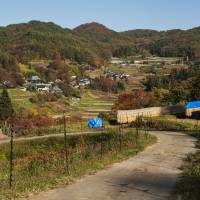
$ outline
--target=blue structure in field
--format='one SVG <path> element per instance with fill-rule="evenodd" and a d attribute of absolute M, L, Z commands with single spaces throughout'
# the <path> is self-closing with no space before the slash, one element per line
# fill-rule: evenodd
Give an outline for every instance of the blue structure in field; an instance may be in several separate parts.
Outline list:
<path fill-rule="evenodd" d="M 194 113 L 200 112 L 200 101 L 193 101 L 186 103 L 185 107 L 186 111 L 186 116 L 188 117 L 192 117 Z"/>
<path fill-rule="evenodd" d="M 186 109 L 189 109 L 200 108 L 200 101 L 190 101 L 192 102 L 187 102 L 186 105 Z"/>
<path fill-rule="evenodd" d="M 97 117 L 89 120 L 88 121 L 88 127 L 91 128 L 103 128 L 103 120 L 100 118 Z"/>

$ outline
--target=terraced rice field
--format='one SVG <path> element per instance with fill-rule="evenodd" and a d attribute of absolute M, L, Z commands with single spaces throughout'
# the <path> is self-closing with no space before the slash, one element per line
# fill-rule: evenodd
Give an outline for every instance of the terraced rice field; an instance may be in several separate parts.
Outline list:
<path fill-rule="evenodd" d="M 88 118 L 93 117 L 99 114 L 99 112 L 105 112 L 110 111 L 116 99 L 116 95 L 106 93 L 97 91 L 85 90 L 81 99 L 80 100 L 76 99 L 72 99 L 70 102 L 70 106 L 69 113 L 80 112 L 83 118 Z"/>
<path fill-rule="evenodd" d="M 70 116 L 79 113 L 83 118 L 87 119 L 96 116 L 101 112 L 106 112 L 110 111 L 115 102 L 115 101 L 117 97 L 115 94 L 111 94 L 103 92 L 85 89 L 81 93 L 81 99 L 74 98 L 70 98 L 62 97 L 59 101 L 55 102 L 51 102 L 45 103 L 42 107 L 43 110 L 46 111 L 45 110 L 52 115 L 56 117 L 58 117 L 63 114 L 64 110 L 68 116 Z M 27 91 L 23 91 L 19 88 L 15 89 L 10 89 L 9 92 L 14 107 L 21 107 L 27 109 L 36 108 L 40 106 L 38 105 L 30 102 L 29 98 L 36 94 L 35 93 Z"/>
<path fill-rule="evenodd" d="M 11 98 L 12 102 L 14 106 L 19 106 L 27 109 L 30 108 L 34 108 L 37 106 L 29 101 L 30 97 L 34 96 L 33 95 L 33 93 L 28 91 L 24 91 L 18 88 L 16 89 L 11 89 L 9 90 L 9 94 Z"/>

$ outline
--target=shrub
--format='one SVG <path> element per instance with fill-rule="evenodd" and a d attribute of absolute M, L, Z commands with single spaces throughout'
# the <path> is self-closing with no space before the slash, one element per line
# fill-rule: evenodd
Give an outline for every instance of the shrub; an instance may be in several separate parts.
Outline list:
<path fill-rule="evenodd" d="M 126 110 L 137 109 L 150 106 L 151 105 L 154 103 L 154 98 L 151 92 L 147 92 L 142 89 L 137 89 L 139 90 L 135 90 L 128 92 L 121 93 L 118 97 L 118 99 L 116 103 L 115 104 L 115 108 L 119 110 Z"/>
<path fill-rule="evenodd" d="M 61 83 L 59 86 L 62 90 L 65 96 L 68 97 L 72 97 L 70 96 L 76 97 L 80 97 L 80 92 L 79 91 L 68 84 L 64 83 L 66 84 Z"/>
<path fill-rule="evenodd" d="M 61 96 L 57 94 L 47 93 L 37 93 L 33 98 L 32 96 L 29 100 L 31 101 L 29 102 L 40 104 L 42 104 L 46 102 L 56 102 L 60 97 Z"/>

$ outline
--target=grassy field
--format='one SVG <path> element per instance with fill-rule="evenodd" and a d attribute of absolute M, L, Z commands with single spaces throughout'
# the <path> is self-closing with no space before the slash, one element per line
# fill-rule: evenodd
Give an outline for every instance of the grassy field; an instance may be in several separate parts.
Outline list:
<path fill-rule="evenodd" d="M 83 118 L 89 118 L 95 116 L 97 116 L 99 113 L 100 112 L 110 111 L 116 99 L 116 95 L 115 94 L 111 94 L 99 91 L 87 90 L 83 90 L 82 93 L 82 98 L 79 100 L 75 99 L 71 99 L 69 113 L 73 114 L 71 113 L 77 112 L 81 113 Z"/>
<path fill-rule="evenodd" d="M 200 182 L 200 140 L 199 136 L 200 134 L 197 134 L 198 140 L 196 146 L 198 149 L 199 150 L 195 153 L 187 155 L 189 156 L 185 159 L 185 163 L 183 167 L 183 171 L 181 180 L 177 185 L 174 196 L 174 200 L 199 200 Z"/>
<path fill-rule="evenodd" d="M 36 104 L 37 103 L 31 103 L 30 98 L 37 94 L 34 92 L 24 91 L 19 88 L 15 88 L 17 89 L 10 89 L 8 90 L 14 107 L 18 107 L 25 108 L 25 109 L 40 108 L 48 113 L 53 117 L 54 116 L 61 115 L 65 110 L 68 116 L 69 116 L 74 114 L 75 112 L 80 114 L 83 118 L 88 118 L 96 116 L 101 112 L 106 111 L 110 111 L 117 97 L 115 94 L 111 94 L 99 91 L 95 91 L 87 89 L 82 90 L 81 93 L 81 99 L 73 98 L 69 98 L 62 96 L 62 98 L 56 102 L 48 102 L 41 106 Z"/>
<path fill-rule="evenodd" d="M 20 71 L 25 75 L 29 73 L 36 74 L 37 74 L 37 73 L 33 67 L 23 64 L 20 64 L 19 67 L 20 67 Z"/>
<path fill-rule="evenodd" d="M 0 199 L 7 199 L 11 197 L 15 197 L 25 196 L 59 186 L 68 184 L 83 175 L 94 173 L 98 170 L 104 168 L 112 163 L 121 161 L 135 155 L 139 151 L 143 150 L 146 146 L 152 144 L 156 141 L 156 137 L 150 136 L 146 137 L 141 131 L 138 137 L 134 131 L 121 133 L 120 134 L 115 131 L 108 131 L 102 134 L 75 136 L 68 136 L 67 141 L 67 149 L 68 154 L 67 165 L 65 159 L 64 142 L 63 138 L 50 138 L 46 139 L 14 143 L 14 181 L 12 190 L 9 190 L 8 184 L 9 170 L 9 150 L 8 145 L 2 145 L 0 151 L 0 157 L 1 161 L 0 166 Z"/>
<path fill-rule="evenodd" d="M 33 93 L 28 91 L 24 91 L 19 88 L 15 88 L 17 89 L 9 89 L 8 91 L 14 107 L 21 107 L 26 109 L 35 108 L 36 108 L 36 104 L 32 103 L 31 103 L 29 99 L 35 94 Z"/>
<path fill-rule="evenodd" d="M 177 118 L 176 116 L 172 115 L 162 115 L 164 116 L 154 117 L 152 119 L 157 129 L 162 130 L 177 131 L 181 131 L 191 133 L 194 131 L 195 132 L 200 132 L 200 124 L 199 120 L 182 118 Z"/>

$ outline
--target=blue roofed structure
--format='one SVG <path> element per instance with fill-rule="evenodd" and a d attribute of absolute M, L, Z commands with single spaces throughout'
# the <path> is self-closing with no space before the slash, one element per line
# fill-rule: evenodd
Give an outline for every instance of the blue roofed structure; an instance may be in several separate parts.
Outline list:
<path fill-rule="evenodd" d="M 200 112 L 200 101 L 190 101 L 192 102 L 187 102 L 185 106 L 186 112 L 186 116 L 188 117 L 192 117 L 194 113 L 196 113 Z"/>
<path fill-rule="evenodd" d="M 186 109 L 200 108 L 200 101 L 190 101 L 192 102 L 187 102 L 186 105 Z"/>

